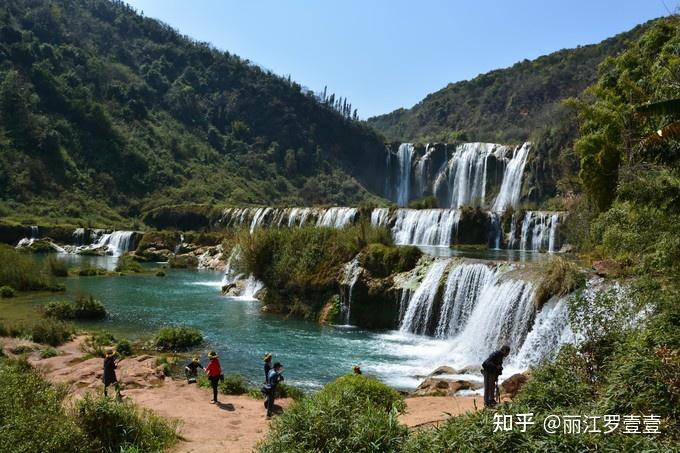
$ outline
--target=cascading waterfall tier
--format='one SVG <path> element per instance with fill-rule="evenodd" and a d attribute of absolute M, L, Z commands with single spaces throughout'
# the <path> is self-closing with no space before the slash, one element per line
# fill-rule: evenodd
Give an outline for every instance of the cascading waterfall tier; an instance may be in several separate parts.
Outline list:
<path fill-rule="evenodd" d="M 107 247 L 108 253 L 114 256 L 122 256 L 125 252 L 133 250 L 136 246 L 137 234 L 135 231 L 113 231 L 115 232 L 102 234 L 96 242 L 91 246 L 95 248 Z"/>
<path fill-rule="evenodd" d="M 392 234 L 396 244 L 404 245 L 450 246 L 453 242 L 460 218 L 460 211 L 455 209 L 426 209 L 422 210 L 408 209 L 398 209 L 395 214 L 394 224 L 392 228 Z M 376 220 L 384 222 L 384 218 L 376 215 Z"/>
<path fill-rule="evenodd" d="M 514 215 L 511 221 L 511 229 L 508 240 L 508 248 L 529 251 L 539 251 L 556 252 L 560 245 L 559 227 L 562 214 L 558 212 L 534 211 L 526 211 L 521 224 L 520 234 L 517 236 L 517 220 Z"/>
<path fill-rule="evenodd" d="M 516 207 L 519 202 L 523 175 L 530 144 L 526 143 L 519 147 L 514 147 L 489 143 L 466 143 L 455 146 L 427 144 L 424 148 L 416 148 L 412 143 L 402 143 L 395 153 L 387 149 L 385 195 L 401 206 L 406 206 L 410 200 L 430 195 L 435 196 L 442 207 L 457 208 L 467 206 L 491 208 L 499 213 L 509 207 Z M 488 200 L 488 193 L 495 188 L 499 188 L 495 200 Z"/>
<path fill-rule="evenodd" d="M 566 302 L 553 300 L 537 311 L 534 301 L 535 289 L 533 283 L 513 277 L 509 272 L 512 268 L 506 265 L 464 261 L 456 259 L 435 259 L 429 266 L 421 282 L 415 290 L 402 290 L 400 304 L 401 319 L 398 330 L 403 333 L 430 335 L 450 342 L 450 350 L 446 352 L 458 364 L 479 364 L 489 353 L 507 343 L 511 348 L 511 358 L 515 363 L 530 366 L 539 362 L 552 353 L 562 344 L 570 340 Z"/>
<path fill-rule="evenodd" d="M 357 256 L 350 262 L 345 265 L 343 270 L 343 274 L 341 282 L 342 289 L 341 294 L 341 307 L 344 323 L 346 325 L 350 325 L 351 319 L 351 310 L 353 298 L 353 291 L 356 284 L 361 273 L 361 268 L 359 264 L 359 257 Z"/>
<path fill-rule="evenodd" d="M 258 208 L 229 208 L 224 210 L 219 223 L 225 227 L 233 227 L 248 226 L 251 233 L 261 227 L 302 227 L 308 225 L 315 225 L 323 227 L 342 228 L 353 223 L 357 217 L 358 209 L 347 207 L 315 208 L 304 207 L 292 208 L 283 208 L 262 207 Z"/>

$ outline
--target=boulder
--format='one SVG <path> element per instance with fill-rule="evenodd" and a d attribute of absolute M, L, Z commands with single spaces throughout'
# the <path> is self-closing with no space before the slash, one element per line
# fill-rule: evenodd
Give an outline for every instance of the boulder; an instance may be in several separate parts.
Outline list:
<path fill-rule="evenodd" d="M 502 394 L 508 394 L 512 398 L 514 398 L 527 381 L 529 378 L 529 371 L 524 373 L 518 373 L 511 376 L 507 379 L 502 382 L 500 386 Z"/>
<path fill-rule="evenodd" d="M 482 384 L 478 382 L 459 379 L 448 379 L 439 377 L 427 377 L 412 394 L 415 396 L 454 396 L 459 390 L 476 390 L 482 388 Z"/>
<path fill-rule="evenodd" d="M 234 282 L 226 284 L 222 288 L 222 295 L 227 296 L 236 297 L 242 295 L 246 285 L 246 280 L 241 279 Z"/>

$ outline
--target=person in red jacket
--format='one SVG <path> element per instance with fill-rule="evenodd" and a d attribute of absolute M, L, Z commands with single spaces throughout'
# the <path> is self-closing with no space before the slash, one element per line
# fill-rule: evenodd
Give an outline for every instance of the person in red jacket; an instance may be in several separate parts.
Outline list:
<path fill-rule="evenodd" d="M 205 371 L 211 384 L 213 392 L 213 399 L 211 400 L 211 404 L 214 404 L 218 402 L 217 397 L 218 384 L 222 374 L 221 367 L 217 354 L 214 350 L 208 353 L 209 362 L 205 369 Z"/>

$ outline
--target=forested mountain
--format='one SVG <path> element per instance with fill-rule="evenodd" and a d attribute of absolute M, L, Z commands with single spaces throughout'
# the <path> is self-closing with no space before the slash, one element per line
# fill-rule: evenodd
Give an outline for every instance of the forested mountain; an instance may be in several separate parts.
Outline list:
<path fill-rule="evenodd" d="M 156 206 L 191 203 L 290 204 L 356 203 L 371 197 L 358 180 L 384 158 L 383 138 L 349 116 L 346 106 L 342 113 L 303 90 L 299 84 L 266 71 L 230 53 L 217 50 L 206 43 L 192 41 L 165 24 L 144 17 L 122 2 L 102 0 L 5 0 L 0 7 L 0 216 L 26 220 L 27 216 L 85 220 L 104 223 L 137 217 Z"/>
<path fill-rule="evenodd" d="M 558 105 L 559 101 L 579 94 L 597 80 L 597 67 L 606 57 L 615 55 L 624 50 L 630 41 L 634 41 L 650 26 L 650 22 L 596 44 L 562 50 L 530 61 L 524 60 L 508 68 L 491 71 L 470 80 L 453 83 L 438 91 L 429 95 L 410 109 L 401 108 L 391 113 L 370 118 L 367 123 L 380 131 L 391 141 L 450 142 L 456 140 L 500 142 L 520 142 L 528 139 L 532 133 L 560 115 Z"/>

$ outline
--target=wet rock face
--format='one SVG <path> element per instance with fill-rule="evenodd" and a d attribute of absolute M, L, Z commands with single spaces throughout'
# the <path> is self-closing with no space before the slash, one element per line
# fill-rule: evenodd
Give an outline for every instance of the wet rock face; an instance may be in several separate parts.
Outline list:
<path fill-rule="evenodd" d="M 392 278 L 387 278 L 379 279 L 373 278 L 366 272 L 361 272 L 360 276 L 355 285 L 352 294 L 353 298 L 351 306 L 351 323 L 357 326 L 374 329 L 388 329 L 397 327 L 399 310 L 398 303 L 398 293 L 392 286 Z"/>

